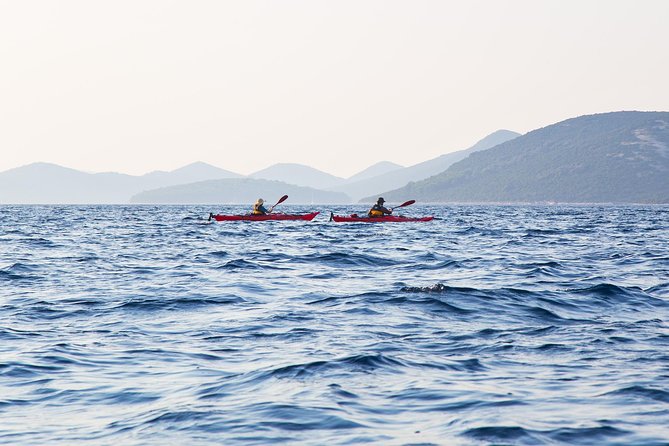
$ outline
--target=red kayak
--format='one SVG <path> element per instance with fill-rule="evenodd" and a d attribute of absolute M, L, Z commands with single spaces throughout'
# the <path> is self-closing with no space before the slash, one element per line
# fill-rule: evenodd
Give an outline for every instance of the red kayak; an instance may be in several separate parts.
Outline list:
<path fill-rule="evenodd" d="M 348 216 L 340 216 L 331 214 L 331 221 L 340 222 L 367 222 L 371 223 L 392 222 L 425 222 L 433 220 L 434 216 L 418 217 L 408 217 L 388 215 L 380 217 L 368 217 L 366 216 L 362 217 L 355 214 Z"/>
<path fill-rule="evenodd" d="M 210 214 L 210 219 L 214 219 L 217 221 L 258 221 L 281 220 L 296 220 L 311 221 L 320 212 L 314 212 L 307 214 L 288 214 L 274 213 L 262 215 L 254 215 L 250 214 L 244 215 L 230 215 Z"/>

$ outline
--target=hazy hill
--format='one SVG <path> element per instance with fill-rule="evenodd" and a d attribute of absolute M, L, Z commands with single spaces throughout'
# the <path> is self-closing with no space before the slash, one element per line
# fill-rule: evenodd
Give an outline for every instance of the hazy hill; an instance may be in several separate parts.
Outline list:
<path fill-rule="evenodd" d="M 131 196 L 143 190 L 206 179 L 239 177 L 240 175 L 202 163 L 194 163 L 171 172 L 154 172 L 141 176 L 137 176 L 115 173 L 87 173 L 49 163 L 34 163 L 29 165 L 0 172 L 0 203 L 42 204 L 127 203 Z"/>
<path fill-rule="evenodd" d="M 331 188 L 331 190 L 343 192 L 349 195 L 356 201 L 362 197 L 401 187 L 412 181 L 418 181 L 445 171 L 452 164 L 465 158 L 471 153 L 491 148 L 499 144 L 518 137 L 519 133 L 506 130 L 498 130 L 479 141 L 470 148 L 445 154 L 433 159 L 408 167 L 399 169 L 380 175 L 358 181 L 349 181 L 344 184 Z"/>
<path fill-rule="evenodd" d="M 307 187 L 293 185 L 278 181 L 246 178 L 236 179 L 212 180 L 162 188 L 143 192 L 132 197 L 131 202 L 136 203 L 167 204 L 218 204 L 222 203 L 235 204 L 247 204 L 251 205 L 260 197 L 264 198 L 270 205 L 284 194 L 289 194 L 290 204 L 333 203 L 349 203 L 351 198 L 344 194 L 319 190 Z"/>
<path fill-rule="evenodd" d="M 305 165 L 292 163 L 279 163 L 249 175 L 250 178 L 281 181 L 286 183 L 320 189 L 325 189 L 330 188 L 345 181 L 343 178 L 337 177 L 314 168 Z"/>
<path fill-rule="evenodd" d="M 375 164 L 346 179 L 347 183 L 351 182 L 355 182 L 364 180 L 389 173 L 404 168 L 403 166 L 390 162 L 386 161 L 382 161 Z"/>
<path fill-rule="evenodd" d="M 9 170 L 0 173 L 0 203 L 80 203 L 111 202 L 118 196 L 123 194 L 132 180 L 129 176 L 111 173 L 94 175 L 48 163 L 34 163 L 32 164 Z M 115 184 L 117 187 L 109 188 L 109 184 Z M 97 187 L 98 183 L 103 184 L 103 188 Z M 93 199 L 94 194 L 97 199 Z"/>
<path fill-rule="evenodd" d="M 162 187 L 163 186 L 189 183 L 212 179 L 239 178 L 243 175 L 219 168 L 203 162 L 195 162 L 169 172 L 161 171 L 155 171 L 142 176 L 146 183 L 146 188 Z M 158 183 L 153 186 L 152 182 Z"/>
<path fill-rule="evenodd" d="M 669 203 L 669 112 L 616 112 L 578 117 L 539 129 L 485 151 L 474 153 L 467 158 L 451 166 L 447 171 L 423 181 L 412 183 L 403 188 L 384 193 L 385 198 L 395 201 L 412 198 L 423 202 L 614 202 Z"/>

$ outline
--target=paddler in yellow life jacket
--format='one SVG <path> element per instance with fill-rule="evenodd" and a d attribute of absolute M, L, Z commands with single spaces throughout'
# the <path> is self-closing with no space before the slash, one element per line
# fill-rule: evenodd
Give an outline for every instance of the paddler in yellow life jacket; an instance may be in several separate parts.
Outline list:
<path fill-rule="evenodd" d="M 380 217 L 392 214 L 392 209 L 393 208 L 389 209 L 384 206 L 383 205 L 385 201 L 383 197 L 379 197 L 376 204 L 374 204 L 368 213 L 369 218 Z"/>
<path fill-rule="evenodd" d="M 260 197 L 253 206 L 252 216 L 253 215 L 265 215 L 271 212 L 271 208 L 269 211 L 264 207 L 264 200 Z"/>

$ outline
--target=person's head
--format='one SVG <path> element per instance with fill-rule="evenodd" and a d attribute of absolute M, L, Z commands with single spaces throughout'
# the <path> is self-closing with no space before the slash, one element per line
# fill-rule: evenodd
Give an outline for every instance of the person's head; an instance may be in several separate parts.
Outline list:
<path fill-rule="evenodd" d="M 379 197 L 377 201 L 377 204 L 382 205 L 383 205 L 385 201 L 383 197 Z"/>
<path fill-rule="evenodd" d="M 264 200 L 262 198 L 258 198 L 257 202 L 255 203 L 258 205 L 262 205 L 264 204 Z"/>

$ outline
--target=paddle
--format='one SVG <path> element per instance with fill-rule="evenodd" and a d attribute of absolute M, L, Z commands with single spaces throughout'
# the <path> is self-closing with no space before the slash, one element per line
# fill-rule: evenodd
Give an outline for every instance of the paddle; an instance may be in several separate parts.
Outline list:
<path fill-rule="evenodd" d="M 413 204 L 417 201 L 415 200 L 409 200 L 399 205 L 392 208 L 393 210 L 397 208 L 408 206 Z"/>
<path fill-rule="evenodd" d="M 269 209 L 268 213 L 271 213 L 276 206 L 288 199 L 288 195 L 283 195 L 278 201 L 278 202 Z"/>

